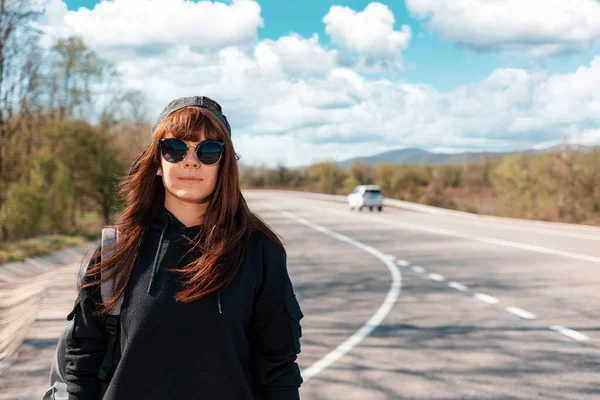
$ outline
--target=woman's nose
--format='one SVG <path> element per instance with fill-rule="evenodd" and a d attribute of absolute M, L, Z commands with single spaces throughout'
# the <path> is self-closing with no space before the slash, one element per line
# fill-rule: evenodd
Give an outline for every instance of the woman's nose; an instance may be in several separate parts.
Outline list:
<path fill-rule="evenodd" d="M 188 151 L 185 158 L 184 157 L 184 162 L 186 166 L 191 166 L 196 167 L 200 165 L 200 162 L 197 156 L 196 151 L 196 147 L 194 146 L 188 146 Z"/>

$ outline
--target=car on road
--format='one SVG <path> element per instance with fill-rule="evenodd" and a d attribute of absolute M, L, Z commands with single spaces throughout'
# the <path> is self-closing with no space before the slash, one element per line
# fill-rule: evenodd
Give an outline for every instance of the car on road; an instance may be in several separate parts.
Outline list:
<path fill-rule="evenodd" d="M 348 201 L 350 210 L 356 210 L 360 211 L 364 208 L 369 208 L 370 212 L 376 209 L 381 212 L 383 208 L 383 202 L 384 198 L 381 189 L 378 185 L 360 185 L 355 187 L 353 191 L 348 196 Z"/>

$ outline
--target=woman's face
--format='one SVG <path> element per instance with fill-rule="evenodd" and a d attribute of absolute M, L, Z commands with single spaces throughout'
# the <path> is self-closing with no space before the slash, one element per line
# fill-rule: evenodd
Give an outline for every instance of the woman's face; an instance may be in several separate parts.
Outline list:
<path fill-rule="evenodd" d="M 212 165 L 207 165 L 203 164 L 199 161 L 194 147 L 189 147 L 186 156 L 182 161 L 175 163 L 169 163 L 161 154 L 161 167 L 157 174 L 162 176 L 162 181 L 165 188 L 165 203 L 181 202 L 200 204 L 208 202 L 216 187 L 218 176 L 219 166 L 222 160 Z M 200 142 L 183 141 L 189 146 L 197 146 Z M 207 140 L 204 131 L 200 136 L 200 141 Z"/>

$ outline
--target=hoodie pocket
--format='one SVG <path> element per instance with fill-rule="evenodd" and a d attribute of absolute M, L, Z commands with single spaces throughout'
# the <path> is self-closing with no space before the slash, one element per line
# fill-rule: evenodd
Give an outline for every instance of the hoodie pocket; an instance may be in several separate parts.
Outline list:
<path fill-rule="evenodd" d="M 286 299 L 285 306 L 287 311 L 290 317 L 290 331 L 291 333 L 293 346 L 296 354 L 299 354 L 301 350 L 300 338 L 302 337 L 302 329 L 300 324 L 300 320 L 304 317 L 299 304 L 295 295 L 287 300 Z"/>
<path fill-rule="evenodd" d="M 74 305 L 72 309 L 69 313 L 66 318 L 67 321 L 72 321 L 75 317 L 79 311 L 80 307 L 79 298 L 77 298 Z"/>
<path fill-rule="evenodd" d="M 64 340 L 66 346 L 72 347 L 76 346 L 73 335 L 74 330 L 75 330 L 78 317 L 81 311 L 81 307 L 79 302 L 79 298 L 78 298 L 72 310 L 67 316 L 68 326 L 64 329 L 66 330 Z"/>

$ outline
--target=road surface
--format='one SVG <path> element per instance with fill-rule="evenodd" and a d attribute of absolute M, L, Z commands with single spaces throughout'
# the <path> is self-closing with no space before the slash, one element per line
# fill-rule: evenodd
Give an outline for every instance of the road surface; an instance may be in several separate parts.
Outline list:
<path fill-rule="evenodd" d="M 600 229 L 595 228 L 494 219 L 476 219 L 450 215 L 434 215 L 386 207 L 383 212 L 351 212 L 344 203 L 316 200 L 295 192 L 250 191 L 245 193 L 251 207 L 282 236 L 288 252 L 288 267 L 304 313 L 302 351 L 299 360 L 306 381 L 301 390 L 301 399 L 600 399 Z M 45 385 L 51 353 L 63 319 L 73 301 L 76 264 L 63 266 L 64 282 L 49 291 L 41 313 L 21 351 L 18 361 L 2 369 L 0 399 L 38 399 Z"/>

